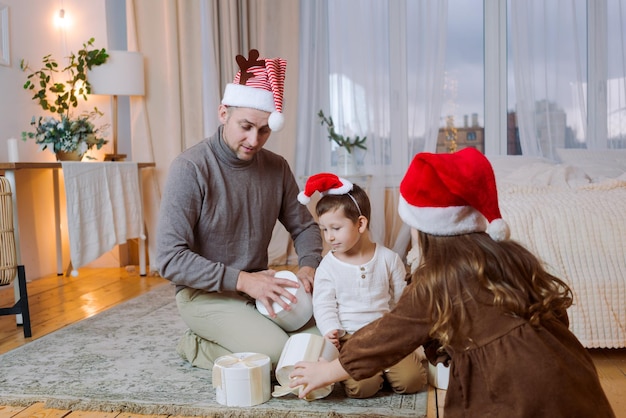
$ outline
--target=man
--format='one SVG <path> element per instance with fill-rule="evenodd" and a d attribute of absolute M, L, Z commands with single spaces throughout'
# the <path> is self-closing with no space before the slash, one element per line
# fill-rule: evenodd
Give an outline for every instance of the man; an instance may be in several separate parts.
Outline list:
<path fill-rule="evenodd" d="M 285 288 L 299 285 L 289 279 L 273 278 L 274 271 L 269 271 L 267 250 L 275 223 L 278 219 L 291 234 L 298 257 L 299 268 L 297 275 L 307 291 L 312 292 L 314 272 L 321 259 L 322 244 L 319 229 L 308 210 L 296 200 L 299 189 L 289 166 L 284 158 L 263 148 L 273 130 L 280 130 L 283 124 L 282 103 L 286 62 L 280 58 L 260 59 L 257 50 L 251 50 L 247 61 L 241 54 L 236 58 L 240 68 L 233 83 L 227 85 L 218 113 L 221 125 L 213 136 L 181 153 L 172 163 L 161 204 L 157 238 L 157 266 L 161 275 L 177 285 L 176 301 L 182 318 L 189 327 L 176 348 L 178 353 L 196 367 L 211 368 L 215 359 L 220 356 L 236 352 L 256 352 L 268 355 L 275 366 L 289 335 L 256 310 L 254 299 L 261 301 L 271 315 L 275 315 L 271 305 L 276 302 L 284 309 L 290 309 L 281 296 L 295 303 L 295 297 Z M 298 331 L 319 333 L 311 322 Z"/>

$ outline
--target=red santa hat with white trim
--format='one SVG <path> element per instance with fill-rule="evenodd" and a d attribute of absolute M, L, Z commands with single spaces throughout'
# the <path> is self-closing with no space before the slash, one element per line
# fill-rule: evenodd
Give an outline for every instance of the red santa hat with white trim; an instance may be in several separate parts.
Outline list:
<path fill-rule="evenodd" d="M 268 125 L 272 131 L 280 131 L 284 125 L 284 117 L 282 113 L 286 67 L 286 60 L 279 58 L 266 59 L 259 57 L 259 50 L 251 49 L 247 59 L 241 55 L 237 55 L 236 60 L 240 68 L 235 77 L 233 83 L 227 84 L 221 104 L 230 106 L 251 108 L 269 112 Z"/>
<path fill-rule="evenodd" d="M 510 234 L 508 224 L 502 219 L 499 207 L 494 173 L 491 165 L 485 156 L 474 148 L 466 148 L 455 153 L 445 154 L 419 153 L 413 159 L 400 185 L 399 214 L 403 221 L 410 226 L 428 234 L 444 236 L 458 235 L 475 232 L 487 232 L 492 239 L 499 241 L 508 239 Z"/>
<path fill-rule="evenodd" d="M 353 190 L 353 183 L 332 173 L 319 173 L 309 177 L 305 185 L 305 189 L 298 194 L 298 201 L 302 204 L 306 204 L 310 202 L 310 198 L 316 191 L 320 192 L 322 196 L 329 194 L 334 195 L 343 195 Z"/>

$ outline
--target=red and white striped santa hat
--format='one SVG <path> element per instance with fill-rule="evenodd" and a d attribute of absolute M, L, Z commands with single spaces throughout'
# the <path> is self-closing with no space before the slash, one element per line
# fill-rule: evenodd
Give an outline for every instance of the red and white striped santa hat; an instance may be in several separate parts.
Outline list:
<path fill-rule="evenodd" d="M 221 104 L 229 106 L 244 107 L 270 112 L 268 124 L 272 131 L 279 131 L 284 125 L 284 117 L 282 112 L 286 66 L 286 60 L 279 58 L 266 59 L 259 57 L 259 50 L 251 49 L 247 59 L 241 55 L 237 55 L 236 60 L 240 68 L 235 77 L 233 83 L 227 84 Z"/>
<path fill-rule="evenodd" d="M 507 240 L 510 234 L 509 227 L 502 218 L 499 208 L 495 178 L 492 166 L 484 155 L 472 147 L 454 153 L 446 154 L 418 153 L 413 159 L 400 185 L 399 215 L 406 224 L 423 232 L 434 235 L 447 236 L 458 235 L 475 232 L 486 232 L 496 241 Z"/>

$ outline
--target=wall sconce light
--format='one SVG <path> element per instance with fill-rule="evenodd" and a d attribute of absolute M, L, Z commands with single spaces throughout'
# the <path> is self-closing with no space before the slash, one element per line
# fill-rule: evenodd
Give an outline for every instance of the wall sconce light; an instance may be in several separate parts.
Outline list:
<path fill-rule="evenodd" d="M 122 161 L 126 159 L 126 154 L 118 154 L 118 125 L 117 121 L 118 117 L 118 96 L 143 96 L 145 91 L 144 74 L 144 62 L 143 55 L 137 52 L 123 51 L 107 51 L 109 56 L 106 62 L 102 65 L 93 67 L 89 72 L 87 77 L 91 87 L 91 94 L 108 95 L 112 96 L 112 132 L 113 154 L 105 154 L 105 161 Z"/>
<path fill-rule="evenodd" d="M 66 13 L 65 9 L 61 8 L 57 14 L 56 14 L 54 19 L 56 27 L 63 29 L 66 29 L 69 25 L 69 18 Z"/>

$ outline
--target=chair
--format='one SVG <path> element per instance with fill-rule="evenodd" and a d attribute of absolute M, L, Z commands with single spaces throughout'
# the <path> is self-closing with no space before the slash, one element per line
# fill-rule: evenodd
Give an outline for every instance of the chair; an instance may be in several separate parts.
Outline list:
<path fill-rule="evenodd" d="M 16 303 L 11 307 L 0 308 L 0 316 L 9 315 L 22 315 L 22 321 L 24 337 L 28 338 L 32 337 L 27 292 L 26 279 L 24 265 L 17 265 L 17 255 L 14 230 L 12 194 L 9 181 L 4 176 L 0 176 L 0 287 L 12 284 L 16 276 L 18 280 L 18 288 L 16 292 Z"/>

